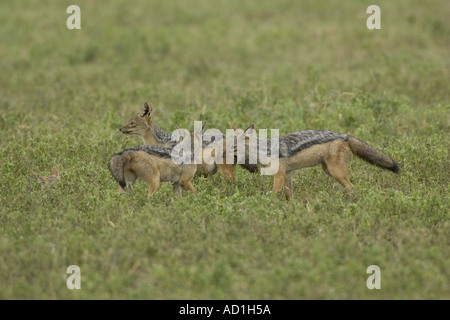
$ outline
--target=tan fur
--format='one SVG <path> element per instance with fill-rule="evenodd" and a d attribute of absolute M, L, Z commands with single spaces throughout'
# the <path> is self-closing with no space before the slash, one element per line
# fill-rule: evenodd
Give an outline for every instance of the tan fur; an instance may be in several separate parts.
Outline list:
<path fill-rule="evenodd" d="M 287 201 L 291 199 L 293 194 L 292 183 L 292 172 L 298 169 L 316 166 L 320 164 L 325 173 L 332 177 L 343 186 L 350 199 L 352 199 L 351 191 L 353 186 L 347 175 L 347 164 L 350 159 L 352 153 L 371 163 L 392 171 L 398 174 L 399 170 L 397 164 L 390 158 L 382 153 L 378 150 L 351 136 L 347 142 L 339 139 L 324 143 L 315 145 L 294 154 L 288 157 L 282 157 L 278 158 L 279 164 L 279 168 L 278 172 L 274 174 L 274 181 L 272 191 L 277 192 L 284 189 Z M 230 125 L 235 131 L 236 136 L 243 135 L 249 129 L 253 129 L 254 125 L 249 126 L 246 130 L 239 129 L 230 123 Z M 248 146 L 248 138 L 246 137 L 244 141 Z M 271 164 L 261 165 L 269 167 Z M 246 150 L 246 155 L 248 158 L 248 150 Z"/>
<path fill-rule="evenodd" d="M 219 170 L 222 176 L 227 182 L 231 184 L 235 184 L 235 180 L 234 167 L 232 164 L 226 164 L 226 138 L 217 143 L 222 143 L 222 147 L 224 157 L 222 163 L 222 164 L 216 162 L 208 164 L 210 156 L 214 158 L 215 156 L 215 149 L 214 151 L 215 144 L 211 144 L 202 150 L 203 157 L 202 158 L 202 164 L 197 164 L 197 172 L 201 174 L 207 174 L 212 180 L 212 176 Z"/>
<path fill-rule="evenodd" d="M 129 121 L 126 125 L 119 129 L 122 133 L 126 134 L 137 135 L 141 137 L 145 145 L 158 145 L 164 147 L 171 147 L 174 145 L 170 142 L 166 142 L 162 143 L 157 140 L 155 133 L 157 129 L 157 125 L 153 118 L 153 111 L 154 109 L 152 103 L 145 103 L 143 110 L 131 119 Z"/>
<path fill-rule="evenodd" d="M 169 182 L 173 184 L 173 190 L 179 198 L 182 196 L 180 186 L 196 194 L 196 190 L 190 181 L 196 173 L 197 167 L 194 163 L 190 164 L 177 164 L 173 162 L 172 158 L 167 158 L 159 155 L 153 154 L 140 150 L 127 150 L 122 153 L 116 154 L 111 157 L 108 164 L 110 172 L 119 184 L 119 194 L 124 192 L 123 188 L 129 183 L 133 184 L 139 178 L 145 181 L 148 186 L 148 198 L 157 190 L 162 182 Z M 187 130 L 179 129 L 181 141 L 191 134 Z M 201 141 L 201 132 L 195 132 L 194 137 L 197 143 Z"/>
<path fill-rule="evenodd" d="M 353 186 L 347 176 L 346 169 L 347 162 L 351 159 L 351 151 L 348 142 L 337 139 L 333 141 L 313 146 L 307 149 L 303 150 L 288 158 L 279 158 L 279 170 L 274 176 L 273 192 L 277 192 L 284 188 L 286 199 L 289 201 L 293 194 L 291 176 L 293 171 L 298 169 L 322 165 L 324 172 L 332 177 L 344 187 L 349 197 L 351 197 L 351 190 Z"/>
<path fill-rule="evenodd" d="M 173 147 L 173 144 L 169 142 L 164 143 L 158 142 L 155 133 L 156 130 L 158 130 L 157 125 L 153 119 L 153 114 L 154 108 L 151 103 L 146 103 L 143 110 L 129 121 L 128 124 L 121 128 L 120 129 L 121 132 L 127 134 L 139 135 L 143 140 L 144 144 L 149 145 L 156 145 L 164 147 Z M 212 176 L 218 171 L 220 171 L 224 179 L 231 184 L 235 184 L 234 166 L 231 164 L 225 164 L 220 165 L 212 164 L 207 164 L 204 160 L 202 163 L 197 165 L 197 173 L 207 175 L 212 179 Z M 206 147 L 203 153 L 206 154 Z M 208 146 L 207 148 L 212 148 L 212 146 Z"/>
<path fill-rule="evenodd" d="M 143 151 L 131 151 L 124 153 L 125 163 L 123 170 L 124 174 L 124 178 L 127 183 L 133 183 L 139 178 L 145 181 L 148 186 L 148 197 L 158 190 L 161 182 L 169 182 L 173 184 L 174 190 L 178 197 L 182 197 L 180 186 L 189 191 L 196 192 L 195 187 L 191 184 L 191 180 L 195 174 L 196 170 L 196 164 L 183 164 L 179 165 L 174 163 L 171 158 L 162 158 Z"/>

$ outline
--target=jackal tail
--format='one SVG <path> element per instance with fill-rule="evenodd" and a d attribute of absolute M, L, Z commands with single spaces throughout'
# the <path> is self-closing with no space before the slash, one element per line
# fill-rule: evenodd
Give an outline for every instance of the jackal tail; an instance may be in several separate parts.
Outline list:
<path fill-rule="evenodd" d="M 133 158 L 134 158 L 134 152 L 130 151 L 126 151 L 126 152 L 113 155 L 110 159 L 108 163 L 108 167 L 110 172 L 114 178 L 119 184 L 122 188 L 123 190 L 126 186 L 126 182 L 124 172 L 124 168 L 125 164 Z"/>
<path fill-rule="evenodd" d="M 349 137 L 349 143 L 351 151 L 357 156 L 362 159 L 372 164 L 391 171 L 395 173 L 399 173 L 400 169 L 395 161 L 391 158 L 375 148 L 370 146 L 366 143 L 353 137 Z"/>

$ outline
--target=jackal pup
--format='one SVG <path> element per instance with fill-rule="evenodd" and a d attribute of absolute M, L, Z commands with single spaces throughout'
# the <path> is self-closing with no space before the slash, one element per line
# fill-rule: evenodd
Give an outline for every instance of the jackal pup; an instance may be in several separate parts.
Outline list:
<path fill-rule="evenodd" d="M 159 146 L 154 146 L 142 145 L 134 148 L 128 149 L 114 155 L 110 159 L 108 163 L 108 167 L 112 175 L 119 184 L 119 193 L 122 193 L 126 187 L 127 183 L 133 184 L 139 177 L 146 182 L 148 186 L 148 197 L 158 190 L 161 182 L 171 182 L 173 185 L 173 190 L 178 197 L 182 196 L 181 187 L 196 194 L 196 190 L 192 184 L 191 180 L 195 174 L 197 166 L 192 162 L 176 164 L 172 158 L 172 148 L 166 148 Z M 185 137 L 190 137 L 189 131 L 182 129 L 178 129 L 180 134 L 180 142 L 187 138 Z M 194 138 L 201 142 L 201 133 L 194 133 Z"/>
<path fill-rule="evenodd" d="M 347 177 L 346 166 L 351 157 L 351 153 L 372 164 L 399 174 L 400 170 L 396 162 L 388 156 L 364 142 L 346 134 L 339 134 L 331 131 L 321 130 L 305 130 L 289 134 L 278 138 L 278 154 L 274 155 L 279 161 L 277 172 L 273 174 L 274 180 L 272 191 L 277 192 L 284 188 L 286 199 L 288 200 L 293 196 L 292 181 L 292 172 L 298 169 L 308 167 L 312 167 L 320 164 L 325 173 L 331 176 L 341 184 L 350 198 L 353 185 Z M 250 139 L 255 133 L 253 124 L 244 130 L 236 128 L 231 122 L 230 127 L 235 130 L 236 139 L 244 139 L 245 143 L 245 158 L 249 159 L 249 147 Z M 258 151 L 263 143 L 266 149 L 270 151 L 270 144 L 275 142 L 271 139 L 267 140 L 256 138 Z M 263 166 L 268 166 L 271 164 L 261 164 L 258 156 L 258 165 Z"/>

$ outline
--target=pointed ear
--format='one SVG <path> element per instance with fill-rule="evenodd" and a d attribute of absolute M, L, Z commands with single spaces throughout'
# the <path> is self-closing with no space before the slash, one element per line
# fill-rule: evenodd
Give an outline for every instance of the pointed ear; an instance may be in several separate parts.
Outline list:
<path fill-rule="evenodd" d="M 237 130 L 238 129 L 233 123 L 229 122 L 230 127 L 234 130 Z"/>
<path fill-rule="evenodd" d="M 51 175 L 57 177 L 59 177 L 59 170 L 55 167 L 57 166 L 53 166 L 51 170 Z"/>
<path fill-rule="evenodd" d="M 245 129 L 244 132 L 246 132 L 251 129 L 254 130 L 255 128 L 255 124 L 253 123 Z"/>
<path fill-rule="evenodd" d="M 146 117 L 151 116 L 151 115 L 153 111 L 153 107 L 151 103 L 150 104 L 146 102 L 145 102 L 141 113 L 140 116 L 142 117 Z"/>
<path fill-rule="evenodd" d="M 185 137 L 184 136 L 184 132 L 183 129 L 181 129 L 175 122 L 175 126 L 179 133 L 180 137 L 181 138 Z"/>
<path fill-rule="evenodd" d="M 203 124 L 202 127 L 197 129 L 194 133 L 195 137 L 196 137 L 200 139 L 202 139 L 203 132 L 205 131 L 205 124 Z"/>

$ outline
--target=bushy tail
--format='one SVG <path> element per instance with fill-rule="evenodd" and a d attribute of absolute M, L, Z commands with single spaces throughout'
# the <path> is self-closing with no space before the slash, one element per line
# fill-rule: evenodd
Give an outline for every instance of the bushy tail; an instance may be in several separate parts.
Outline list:
<path fill-rule="evenodd" d="M 111 157 L 108 163 L 108 167 L 110 172 L 114 178 L 124 190 L 125 186 L 126 188 L 126 183 L 124 175 L 124 167 L 127 161 L 129 161 L 134 157 L 134 153 L 131 151 L 127 151 L 121 154 L 116 154 Z"/>
<path fill-rule="evenodd" d="M 400 169 L 395 161 L 380 151 L 368 145 L 368 144 L 353 137 L 349 137 L 349 143 L 351 150 L 355 155 L 368 162 L 375 165 L 380 167 L 391 171 L 395 173 L 399 173 Z"/>

